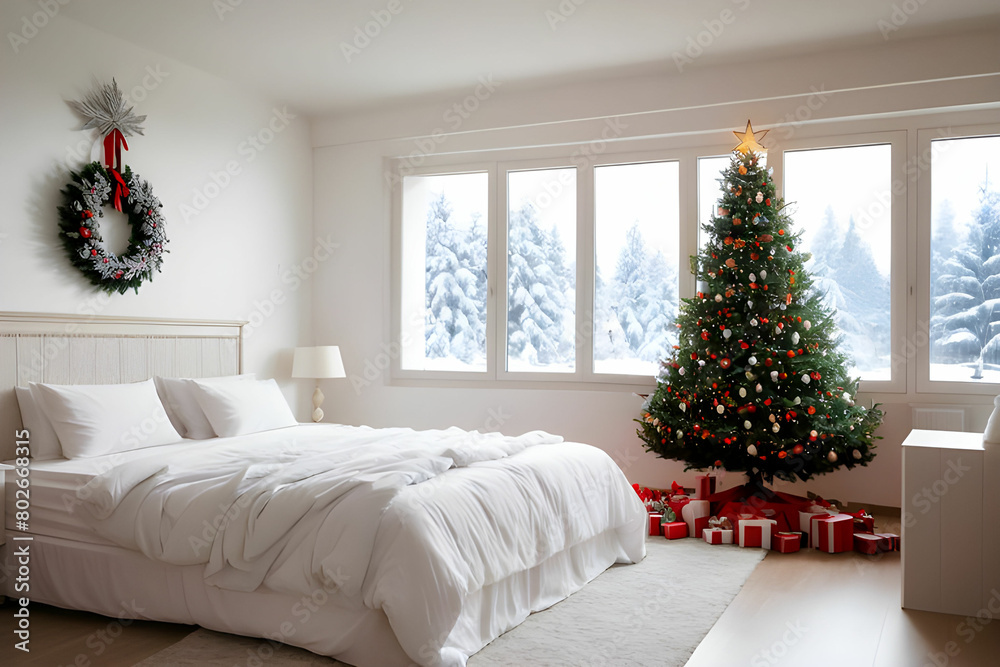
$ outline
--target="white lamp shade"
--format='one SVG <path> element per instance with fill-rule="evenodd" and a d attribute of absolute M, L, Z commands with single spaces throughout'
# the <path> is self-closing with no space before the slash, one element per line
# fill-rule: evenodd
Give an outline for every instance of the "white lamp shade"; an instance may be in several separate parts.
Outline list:
<path fill-rule="evenodd" d="M 342 378 L 346 376 L 340 352 L 338 346 L 318 346 L 316 347 L 300 347 L 295 349 L 294 353 L 292 373 L 292 378 L 312 378 L 316 379 L 329 378 Z"/>

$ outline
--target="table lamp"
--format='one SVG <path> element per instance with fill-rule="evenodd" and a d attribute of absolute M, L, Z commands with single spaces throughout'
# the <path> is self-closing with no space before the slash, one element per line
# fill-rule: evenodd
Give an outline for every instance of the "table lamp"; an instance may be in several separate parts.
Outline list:
<path fill-rule="evenodd" d="M 338 346 L 317 346 L 315 347 L 301 347 L 295 348 L 293 361 L 292 378 L 311 378 L 316 380 L 316 386 L 312 399 L 314 407 L 312 418 L 314 422 L 320 422 L 323 418 L 324 414 L 321 406 L 325 395 L 321 392 L 319 380 L 331 378 L 344 378 L 346 375 Z"/>

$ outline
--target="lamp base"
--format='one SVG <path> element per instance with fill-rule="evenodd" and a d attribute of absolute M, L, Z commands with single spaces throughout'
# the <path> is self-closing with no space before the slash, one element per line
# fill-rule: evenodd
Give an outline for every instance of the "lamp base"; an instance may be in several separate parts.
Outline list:
<path fill-rule="evenodd" d="M 316 387 L 312 397 L 312 400 L 314 407 L 312 414 L 312 418 L 313 422 L 321 422 L 324 416 L 324 413 L 321 407 L 325 397 L 320 388 L 318 380 Z"/>

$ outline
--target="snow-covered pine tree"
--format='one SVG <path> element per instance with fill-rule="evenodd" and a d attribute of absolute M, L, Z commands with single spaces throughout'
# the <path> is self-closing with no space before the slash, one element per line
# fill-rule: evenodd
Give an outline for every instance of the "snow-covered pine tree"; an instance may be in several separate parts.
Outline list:
<path fill-rule="evenodd" d="M 575 304 L 575 283 L 571 269 L 567 266 L 565 249 L 556 232 L 541 228 L 535 207 L 529 202 L 512 212 L 508 226 L 508 357 L 533 365 L 544 365 L 571 362 L 575 351 L 574 342 L 565 325 L 572 321 Z"/>
<path fill-rule="evenodd" d="M 485 356 L 486 298 L 486 237 L 477 221 L 473 221 L 466 232 L 460 229 L 451 221 L 452 208 L 443 193 L 432 201 L 428 211 L 426 231 L 425 310 L 425 353 L 428 358 L 453 358 L 466 363 L 475 363 Z"/>

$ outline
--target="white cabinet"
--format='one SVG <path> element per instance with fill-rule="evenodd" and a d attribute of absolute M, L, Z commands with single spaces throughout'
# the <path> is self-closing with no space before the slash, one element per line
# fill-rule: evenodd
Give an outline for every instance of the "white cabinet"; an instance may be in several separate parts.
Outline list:
<path fill-rule="evenodd" d="M 901 534 L 902 604 L 904 608 L 973 616 L 986 607 L 993 591 L 1000 589 L 1000 445 L 983 445 L 982 434 L 947 431 L 913 430 L 903 443 L 902 526 Z"/>

